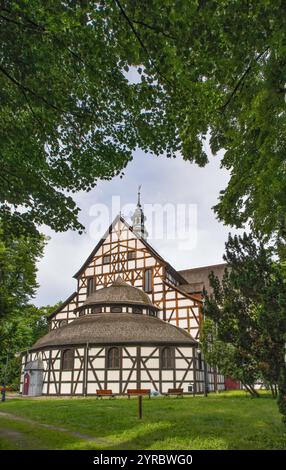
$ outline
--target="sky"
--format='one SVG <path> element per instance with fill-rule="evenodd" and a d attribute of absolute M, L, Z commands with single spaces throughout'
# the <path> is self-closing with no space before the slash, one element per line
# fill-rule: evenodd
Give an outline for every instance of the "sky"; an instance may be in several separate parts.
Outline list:
<path fill-rule="evenodd" d="M 50 237 L 46 247 L 43 259 L 38 263 L 38 282 L 40 286 L 33 302 L 37 305 L 52 305 L 67 298 L 76 288 L 76 282 L 73 276 L 88 256 L 108 227 L 117 212 L 102 219 L 95 215 L 98 211 L 111 212 L 112 203 L 121 201 L 122 214 L 130 224 L 131 209 L 123 206 L 127 204 L 136 204 L 138 185 L 142 184 L 141 193 L 141 201 L 147 217 L 146 226 L 150 234 L 148 242 L 177 270 L 221 263 L 226 239 L 231 229 L 218 222 L 212 208 L 217 201 L 220 190 L 225 188 L 230 177 L 226 170 L 220 168 L 220 157 L 210 155 L 210 162 L 206 167 L 200 168 L 195 164 L 185 161 L 180 157 L 173 159 L 146 154 L 138 150 L 125 170 L 123 178 L 116 177 L 109 181 L 102 181 L 89 193 L 81 192 L 76 195 L 75 199 L 81 210 L 79 217 L 86 229 L 82 235 L 70 230 L 64 233 L 56 233 L 46 227 L 41 227 L 41 231 Z M 164 219 L 155 218 L 159 207 L 167 204 L 171 216 L 175 210 L 176 218 L 167 219 L 162 234 L 160 228 Z M 186 207 L 186 213 L 190 213 L 186 225 L 180 211 Z M 147 214 L 155 207 L 154 216 Z M 180 234 L 186 231 L 183 240 Z M 176 224 L 176 231 L 172 229 Z"/>

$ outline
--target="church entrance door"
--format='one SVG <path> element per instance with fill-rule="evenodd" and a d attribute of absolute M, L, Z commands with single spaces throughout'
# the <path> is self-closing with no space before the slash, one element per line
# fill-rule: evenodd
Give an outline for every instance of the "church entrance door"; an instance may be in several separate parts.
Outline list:
<path fill-rule="evenodd" d="M 24 382 L 23 395 L 28 395 L 29 389 L 30 380 L 30 376 L 28 372 L 26 372 L 24 376 Z"/>

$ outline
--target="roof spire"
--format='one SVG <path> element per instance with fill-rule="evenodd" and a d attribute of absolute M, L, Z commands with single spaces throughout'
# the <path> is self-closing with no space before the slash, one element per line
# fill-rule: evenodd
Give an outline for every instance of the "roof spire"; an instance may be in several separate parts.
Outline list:
<path fill-rule="evenodd" d="M 141 197 L 140 190 L 141 192 L 141 186 L 143 185 L 139 185 L 138 188 L 138 197 L 137 206 L 140 207 L 141 207 L 141 203 L 140 199 Z"/>
<path fill-rule="evenodd" d="M 145 228 L 145 222 L 146 218 L 144 215 L 143 210 L 141 204 L 141 186 L 143 185 L 139 185 L 138 190 L 138 194 L 137 205 L 133 215 L 131 218 L 132 220 L 132 224 L 133 232 L 138 236 L 145 239 L 147 238 L 148 234 Z"/>

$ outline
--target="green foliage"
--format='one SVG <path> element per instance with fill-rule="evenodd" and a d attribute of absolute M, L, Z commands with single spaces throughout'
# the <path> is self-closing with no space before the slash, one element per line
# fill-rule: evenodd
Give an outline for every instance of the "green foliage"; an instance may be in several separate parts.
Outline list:
<path fill-rule="evenodd" d="M 31 230 L 34 225 L 44 223 L 59 231 L 64 231 L 70 228 L 81 230 L 83 226 L 77 221 L 78 209 L 70 194 L 82 190 L 90 190 L 99 178 L 108 180 L 120 173 L 130 160 L 136 146 L 159 153 L 164 151 L 167 132 L 170 140 L 170 128 L 161 110 L 159 120 L 155 108 L 161 108 L 160 95 L 164 99 L 160 86 L 145 81 L 139 84 L 131 84 L 126 77 L 127 71 L 138 55 L 136 43 L 128 38 L 122 42 L 116 24 L 126 27 L 115 2 L 81 1 L 66 2 L 33 0 L 10 0 L 0 6 L 0 25 L 1 55 L 0 78 L 1 99 L 0 116 L 0 187 L 1 215 L 21 229 Z"/>
<path fill-rule="evenodd" d="M 286 29 L 285 4 L 280 0 L 275 2 L 248 0 L 233 1 L 229 0 L 210 1 L 198 0 L 185 1 L 139 0 L 117 0 L 117 4 L 122 16 L 117 28 L 121 43 L 134 41 L 137 45 L 139 58 L 136 63 L 144 63 L 146 80 L 159 80 L 164 90 L 164 110 L 168 118 L 169 127 L 176 126 L 177 147 L 182 152 L 185 159 L 204 165 L 207 161 L 205 142 L 209 134 L 211 148 L 214 153 L 225 149 L 222 165 L 230 170 L 231 176 L 228 186 L 221 194 L 216 210 L 220 219 L 229 224 L 239 226 L 251 218 L 255 227 L 269 233 L 285 228 L 286 201 L 285 196 L 285 150 L 286 139 L 285 88 L 286 65 L 285 57 Z"/>
<path fill-rule="evenodd" d="M 28 305 L 24 307 L 19 311 L 15 311 L 5 318 L 5 321 L 0 322 L 0 342 L 1 346 L 0 355 L 0 383 L 5 382 L 6 384 L 17 388 L 19 386 L 20 372 L 20 367 L 21 363 L 19 354 L 33 345 L 37 340 L 48 332 L 48 326 L 47 317 L 56 309 L 59 304 L 52 306 L 47 306 L 38 308 L 33 305 Z"/>
<path fill-rule="evenodd" d="M 38 308 L 30 303 L 35 294 L 37 287 L 37 268 L 36 264 L 42 256 L 46 239 L 35 231 L 29 234 L 16 234 L 17 230 L 11 230 L 11 225 L 5 220 L 0 220 L 0 381 L 16 387 L 19 381 L 19 370 L 20 364 L 18 355 L 23 350 L 30 347 L 36 340 L 47 332 L 47 316 L 56 308 L 50 306 Z"/>
<path fill-rule="evenodd" d="M 21 310 L 35 294 L 36 288 L 38 287 L 36 277 L 37 272 L 36 263 L 42 255 L 45 243 L 44 237 L 38 234 L 17 236 L 10 232 L 8 227 L 0 221 L 0 321 L 9 314 Z"/>
<path fill-rule="evenodd" d="M 201 337 L 202 349 L 207 363 L 216 368 L 224 375 L 240 381 L 252 396 L 258 396 L 258 393 L 255 389 L 255 383 L 262 377 L 258 367 L 257 361 L 249 351 L 242 350 L 230 342 L 224 341 L 219 334 L 216 323 L 212 319 L 207 318 L 204 323 Z"/>
<path fill-rule="evenodd" d="M 8 355 L 8 358 L 4 358 L 2 362 L 0 358 L 0 385 L 5 384 L 5 386 L 11 387 L 15 390 L 19 390 L 20 383 L 21 363 L 21 356 L 14 357 L 10 357 L 10 359 Z"/>
<path fill-rule="evenodd" d="M 284 1 L 258 2 L 254 0 L 187 1 L 161 0 L 82 0 L 66 2 L 31 0 L 6 0 L 1 6 L 0 24 L 1 54 L 0 81 L 1 96 L 0 119 L 0 157 L 1 173 L 0 198 L 3 215 L 22 229 L 32 230 L 34 224 L 46 223 L 56 230 L 83 229 L 77 219 L 79 210 L 71 196 L 73 192 L 92 188 L 98 179 L 110 179 L 121 172 L 132 157 L 132 151 L 138 146 L 147 151 L 174 157 L 180 151 L 184 158 L 203 166 L 208 162 L 205 143 L 209 135 L 212 152 L 225 149 L 222 165 L 231 171 L 231 179 L 216 208 L 219 218 L 230 224 L 240 226 L 251 217 L 255 226 L 267 233 L 278 231 L 285 240 L 285 131 L 286 125 L 285 102 L 285 48 L 286 22 Z"/>
<path fill-rule="evenodd" d="M 266 384 L 270 386 L 275 397 L 281 368 L 284 361 L 284 347 L 286 336 L 286 282 L 285 269 L 282 264 L 273 260 L 273 249 L 265 246 L 262 239 L 257 240 L 251 235 L 245 234 L 241 237 L 229 237 L 224 258 L 228 266 L 221 283 L 212 273 L 210 280 L 213 290 L 213 295 L 206 295 L 205 313 L 211 322 L 206 324 L 204 347 L 211 361 L 228 368 L 231 375 L 249 386 L 251 384 L 245 380 L 245 374 L 252 373 L 252 384 L 260 376 Z M 214 354 L 220 347 L 224 342 L 223 351 L 227 356 L 223 358 Z"/>

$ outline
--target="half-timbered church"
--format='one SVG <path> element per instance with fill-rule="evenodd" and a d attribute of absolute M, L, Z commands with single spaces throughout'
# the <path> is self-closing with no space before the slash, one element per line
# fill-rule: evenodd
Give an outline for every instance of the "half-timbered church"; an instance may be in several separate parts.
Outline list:
<path fill-rule="evenodd" d="M 106 393 L 129 395 L 133 392 L 147 391 L 151 394 L 163 394 L 175 391 L 194 394 L 203 393 L 205 389 L 214 390 L 224 389 L 224 378 L 205 364 L 199 346 L 200 327 L 202 319 L 202 305 L 201 292 L 209 271 L 221 272 L 224 265 L 204 268 L 200 271 L 192 269 L 179 272 L 159 255 L 148 242 L 144 215 L 139 198 L 132 220 L 132 227 L 119 214 L 87 259 L 74 276 L 77 282 L 76 290 L 49 318 L 49 332 L 23 354 L 21 388 L 23 395 L 102 395 Z"/>

